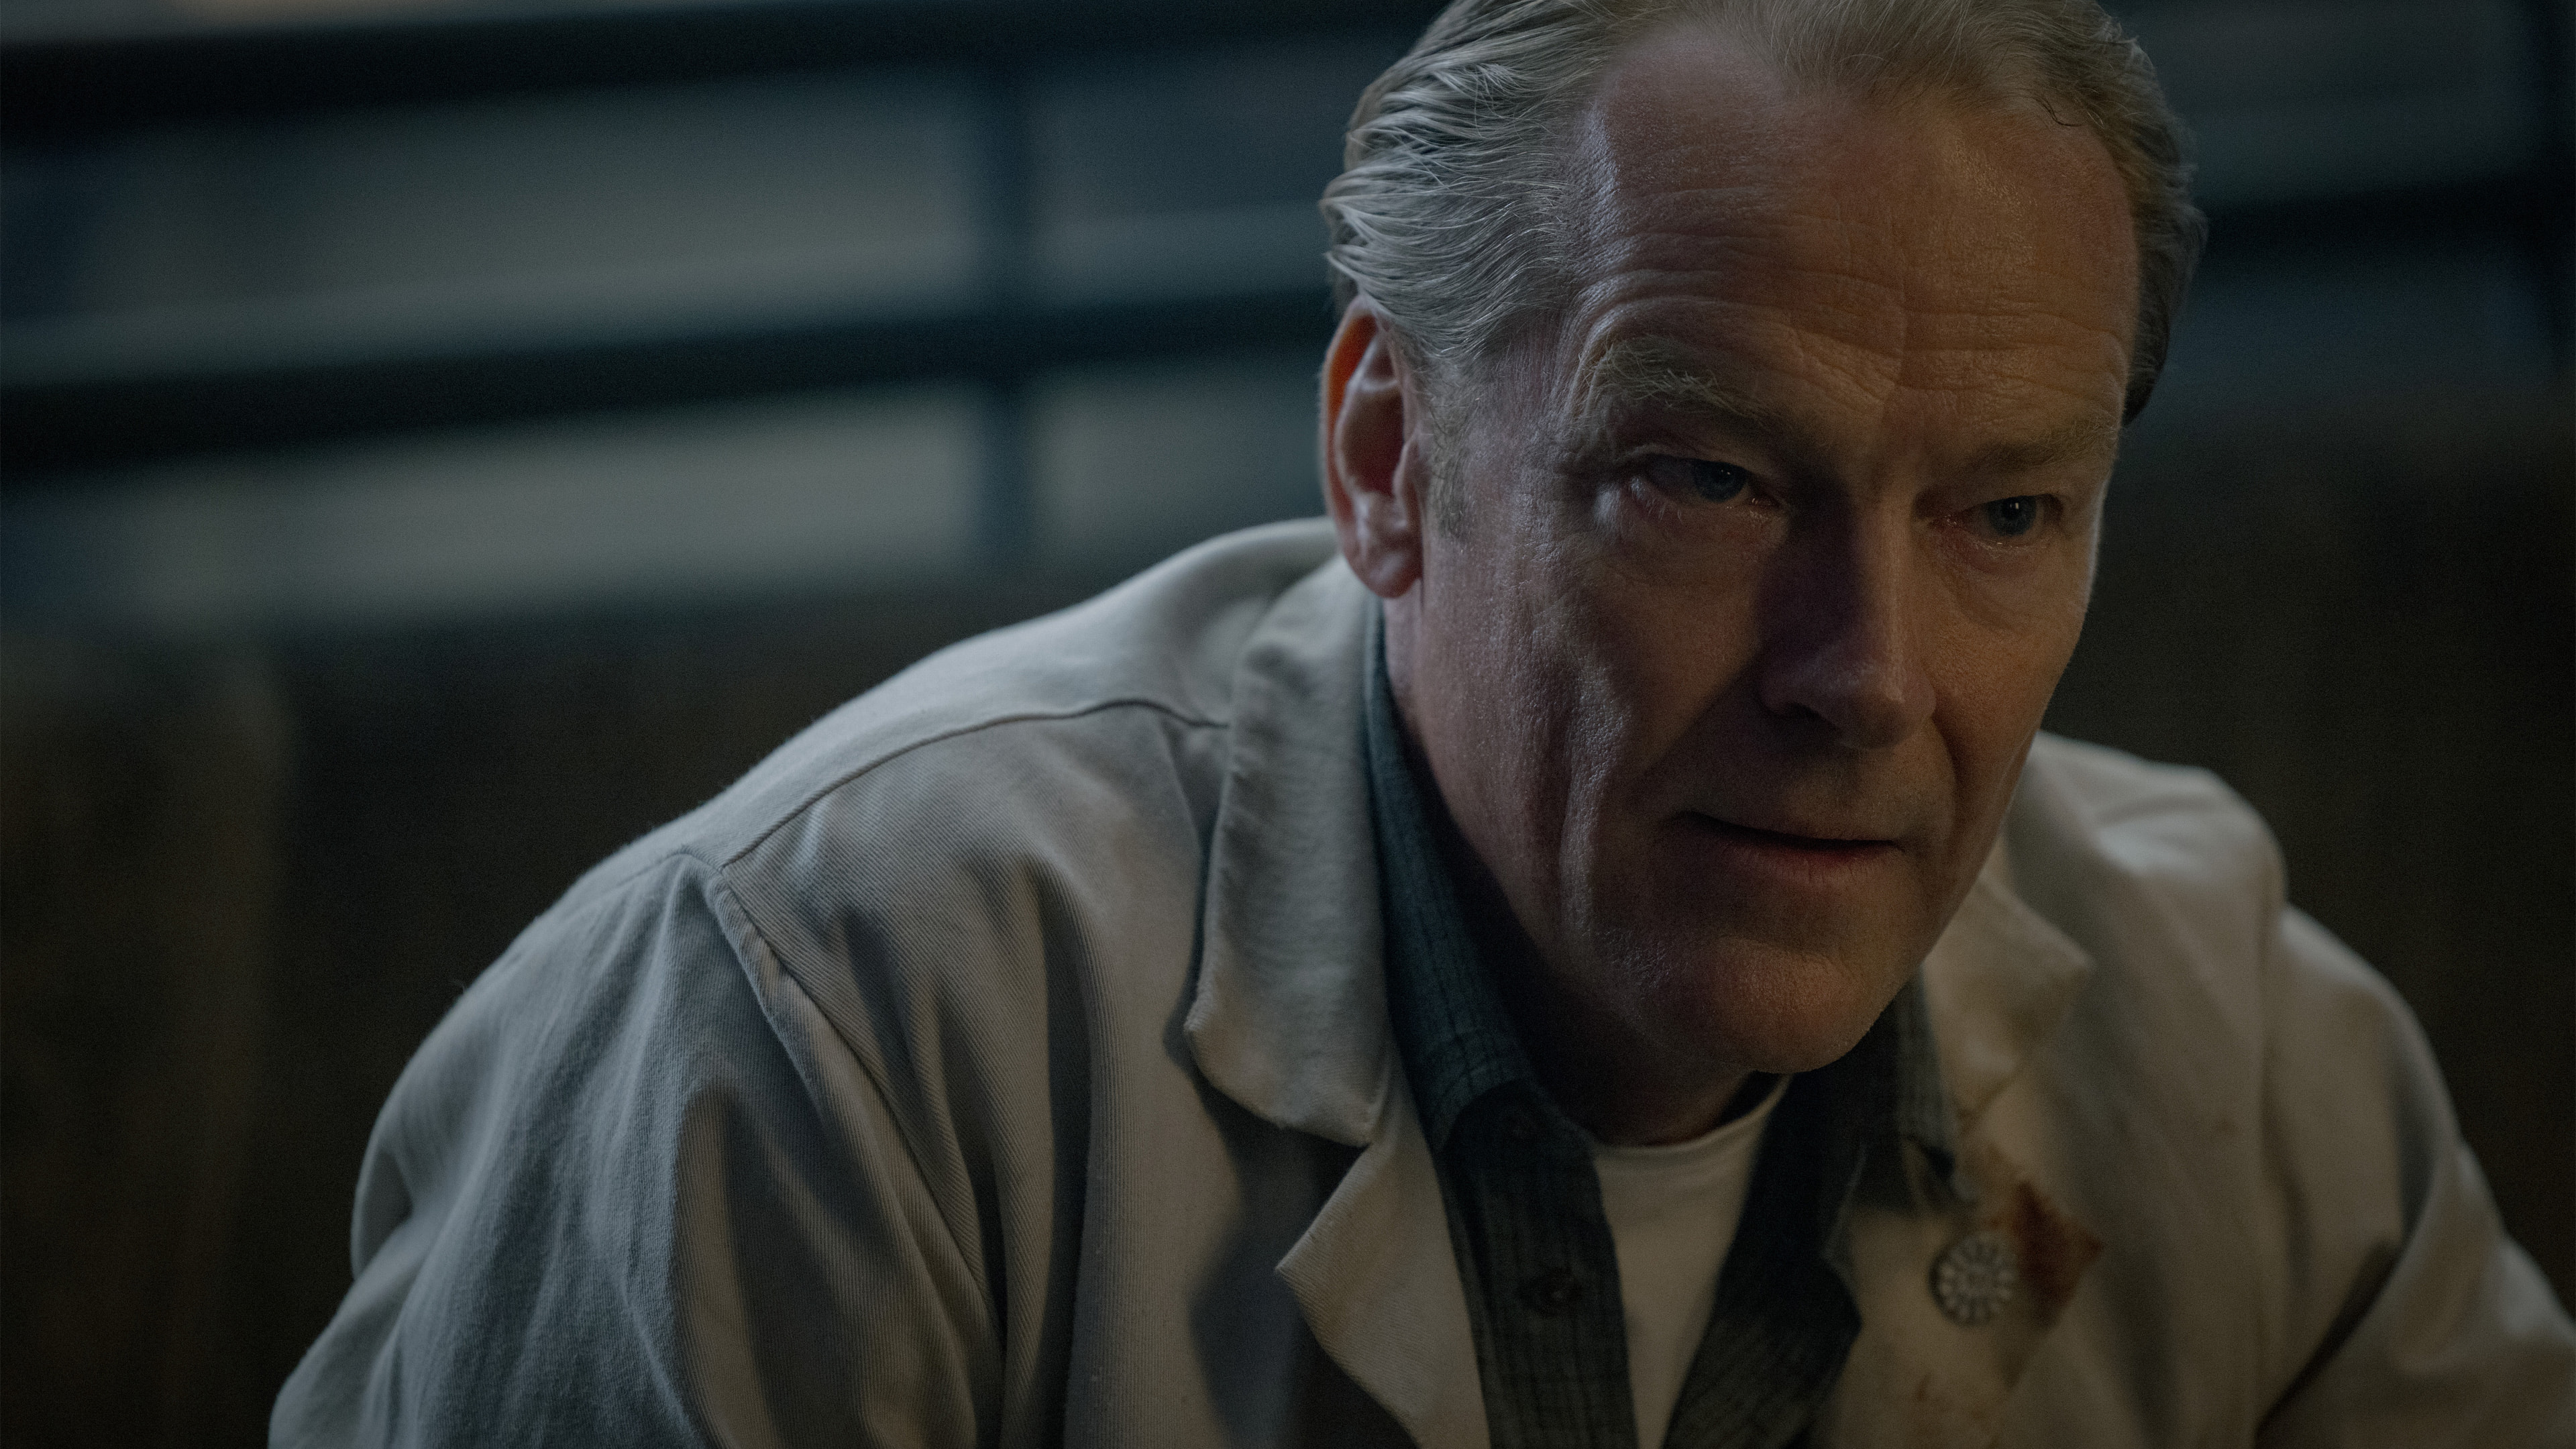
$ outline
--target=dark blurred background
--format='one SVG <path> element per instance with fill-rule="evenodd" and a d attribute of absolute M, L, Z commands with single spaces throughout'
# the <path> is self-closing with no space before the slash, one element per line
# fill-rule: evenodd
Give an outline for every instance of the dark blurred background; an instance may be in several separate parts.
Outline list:
<path fill-rule="evenodd" d="M 945 641 L 1071 601 L 1182 544 L 1231 527 L 1315 511 L 1311 378 L 1330 322 L 1314 207 L 1352 100 L 1433 9 L 1407 0 L 775 0 L 442 4 L 381 0 L 4 0 L 0 26 L 0 1436 L 21 1445 L 256 1444 L 275 1390 L 346 1289 L 350 1191 L 373 1115 L 409 1052 L 471 977 L 589 862 L 709 794 L 822 711 Z M 2389 974 L 2425 1021 L 2509 1223 L 2567 1294 L 2576 1284 L 2576 916 L 2568 6 L 2527 0 L 2143 0 L 2125 7 L 2198 134 L 2214 240 L 2160 396 L 2136 430 L 2115 491 L 2093 624 L 2051 716 L 2062 731 L 2217 770 L 2265 811 L 2287 848 L 2292 895 Z"/>

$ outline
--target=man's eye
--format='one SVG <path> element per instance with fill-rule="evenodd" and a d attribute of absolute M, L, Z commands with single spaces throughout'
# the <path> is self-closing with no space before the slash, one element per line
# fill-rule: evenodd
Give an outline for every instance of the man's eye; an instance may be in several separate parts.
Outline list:
<path fill-rule="evenodd" d="M 1747 470 L 1732 464 L 1660 455 L 1648 461 L 1643 471 L 1654 486 L 1674 495 L 1714 503 L 1727 502 L 1739 496 L 1752 480 Z"/>
<path fill-rule="evenodd" d="M 2042 499 L 2035 496 L 2018 496 L 1993 501 L 1981 506 L 1984 521 L 1997 537 L 2016 538 L 2027 534 L 2039 523 L 2042 513 Z"/>

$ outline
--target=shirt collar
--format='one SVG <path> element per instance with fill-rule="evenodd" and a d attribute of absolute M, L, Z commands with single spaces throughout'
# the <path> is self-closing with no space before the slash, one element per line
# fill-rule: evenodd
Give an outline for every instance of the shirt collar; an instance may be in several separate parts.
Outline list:
<path fill-rule="evenodd" d="M 1443 1151 L 1461 1112 L 1488 1093 L 1512 1084 L 1526 1084 L 1541 1098 L 1533 1069 L 1468 929 L 1457 885 L 1439 851 L 1386 668 L 1382 610 L 1373 605 L 1367 631 L 1363 714 L 1366 756 L 1387 940 L 1386 976 L 1392 1029 L 1431 1147 Z M 1954 1115 L 1942 1078 L 1920 972 L 1908 981 L 1858 1046 L 1826 1072 L 1837 1079 L 1827 1115 L 1835 1128 L 1828 1158 L 1857 1158 L 1870 1144 L 1910 1140 L 1929 1158 L 1938 1178 L 1958 1192 Z"/>

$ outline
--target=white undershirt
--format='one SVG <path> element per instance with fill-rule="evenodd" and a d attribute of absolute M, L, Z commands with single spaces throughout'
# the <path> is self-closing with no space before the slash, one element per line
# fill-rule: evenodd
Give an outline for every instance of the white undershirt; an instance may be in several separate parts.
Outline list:
<path fill-rule="evenodd" d="M 1604 1212 L 1613 1236 L 1620 1277 L 1632 1394 L 1641 1449 L 1658 1449 L 1713 1309 L 1717 1279 L 1743 1210 L 1764 1125 L 1787 1086 L 1783 1076 L 1756 1108 L 1698 1138 L 1678 1144 L 1632 1147 L 1593 1144 Z"/>

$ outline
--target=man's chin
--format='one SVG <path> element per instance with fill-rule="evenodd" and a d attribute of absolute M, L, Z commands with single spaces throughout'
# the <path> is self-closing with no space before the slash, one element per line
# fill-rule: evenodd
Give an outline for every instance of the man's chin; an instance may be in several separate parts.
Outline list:
<path fill-rule="evenodd" d="M 1901 953 L 1882 945 L 1790 946 L 1738 938 L 1687 955 L 1688 966 L 1651 971 L 1644 1007 L 1648 1029 L 1678 1052 L 1759 1072 L 1787 1074 L 1817 1070 L 1846 1055 L 1870 1029 L 1910 976 L 1922 952 Z"/>

